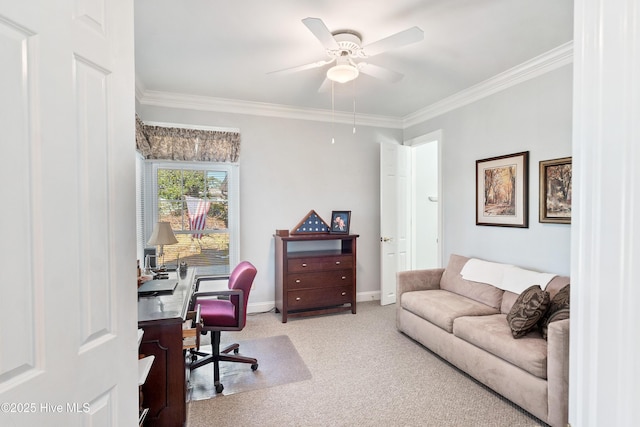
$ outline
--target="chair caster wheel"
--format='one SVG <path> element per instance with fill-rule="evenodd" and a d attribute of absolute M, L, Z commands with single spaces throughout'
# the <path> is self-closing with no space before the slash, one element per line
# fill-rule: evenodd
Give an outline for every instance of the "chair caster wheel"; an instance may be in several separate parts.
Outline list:
<path fill-rule="evenodd" d="M 234 354 L 238 354 L 239 353 L 239 349 L 237 348 L 233 350 Z"/>
<path fill-rule="evenodd" d="M 217 393 L 221 393 L 223 391 L 224 387 L 222 384 L 219 384 L 215 385 L 216 394 Z"/>
<path fill-rule="evenodd" d="M 252 364 L 251 367 L 252 370 L 255 371 L 258 369 L 258 364 Z"/>

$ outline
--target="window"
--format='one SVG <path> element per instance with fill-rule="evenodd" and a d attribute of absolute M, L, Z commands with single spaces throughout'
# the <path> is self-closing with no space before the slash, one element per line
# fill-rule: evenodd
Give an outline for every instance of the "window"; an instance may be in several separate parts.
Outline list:
<path fill-rule="evenodd" d="M 151 185 L 146 187 L 152 199 L 147 201 L 146 206 L 152 206 L 152 209 L 145 209 L 150 226 L 146 227 L 146 240 L 150 236 L 154 224 L 159 221 L 169 222 L 178 240 L 177 244 L 164 246 L 164 263 L 171 268 L 183 261 L 190 266 L 199 266 L 202 273 L 223 274 L 229 273 L 231 265 L 237 265 L 239 252 L 238 213 L 238 164 L 229 164 L 190 162 L 149 162 L 151 173 L 148 177 Z"/>

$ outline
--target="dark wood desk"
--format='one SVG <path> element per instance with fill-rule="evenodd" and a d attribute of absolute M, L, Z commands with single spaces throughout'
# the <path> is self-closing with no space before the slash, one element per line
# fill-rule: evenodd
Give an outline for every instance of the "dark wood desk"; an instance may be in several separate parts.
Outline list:
<path fill-rule="evenodd" d="M 173 294 L 138 298 L 138 327 L 145 330 L 138 353 L 145 355 L 154 355 L 155 359 L 145 383 L 142 387 L 143 399 L 143 407 L 150 408 L 143 425 L 148 426 L 185 426 L 186 419 L 187 380 L 185 370 L 185 358 L 182 345 L 182 325 L 188 312 L 190 300 L 194 290 L 196 273 L 194 268 L 189 268 L 186 275 L 179 279 L 179 283 Z M 171 273 L 170 278 L 177 278 L 176 273 Z"/>

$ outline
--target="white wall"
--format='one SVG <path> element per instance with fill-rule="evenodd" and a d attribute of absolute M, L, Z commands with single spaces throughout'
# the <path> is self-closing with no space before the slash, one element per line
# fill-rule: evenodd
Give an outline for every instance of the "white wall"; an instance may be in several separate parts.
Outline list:
<path fill-rule="evenodd" d="M 357 126 L 357 133 L 352 135 L 352 125 L 335 124 L 333 134 L 331 123 L 156 107 L 138 104 L 137 111 L 143 121 L 151 121 L 222 127 L 239 128 L 241 135 L 240 172 L 240 198 L 241 259 L 248 259 L 257 266 L 258 274 L 249 304 L 266 308 L 274 302 L 274 233 L 276 229 L 292 229 L 313 209 L 328 223 L 332 210 L 351 210 L 351 232 L 360 235 L 357 244 L 357 293 L 369 295 L 380 291 L 379 234 L 379 141 L 402 141 L 402 130 Z M 334 134 L 336 143 L 332 145 L 330 140 Z"/>
<path fill-rule="evenodd" d="M 511 263 L 525 267 L 568 275 L 570 270 L 570 225 L 544 224 L 538 222 L 538 173 L 539 161 L 571 156 L 572 126 L 572 67 L 568 65 L 412 127 L 404 131 L 405 141 L 442 128 L 442 193 L 439 200 L 443 204 L 443 260 L 445 264 L 452 253 Z M 530 151 L 529 196 L 529 227 L 525 229 L 475 225 L 475 160 L 514 153 Z"/>

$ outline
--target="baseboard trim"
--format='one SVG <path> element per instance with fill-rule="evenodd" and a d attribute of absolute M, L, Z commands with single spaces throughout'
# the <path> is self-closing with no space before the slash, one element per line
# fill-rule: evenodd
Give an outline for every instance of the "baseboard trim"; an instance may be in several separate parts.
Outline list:
<path fill-rule="evenodd" d="M 263 302 L 249 303 L 247 309 L 247 313 L 254 314 L 261 313 L 265 313 L 274 310 L 275 305 L 275 301 L 269 301 Z M 371 291 L 369 292 L 365 292 L 357 293 L 356 298 L 356 302 L 380 301 L 380 291 Z"/>
<path fill-rule="evenodd" d="M 377 300 L 379 301 L 380 299 L 380 291 L 372 291 L 368 292 L 365 292 L 357 293 L 356 298 L 356 302 L 365 302 Z"/>

